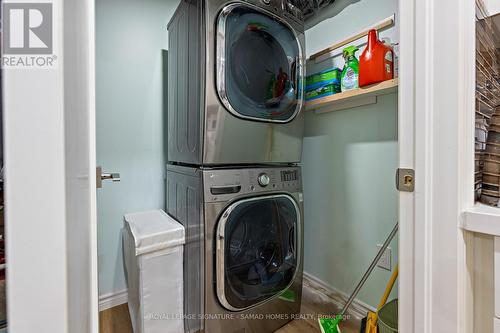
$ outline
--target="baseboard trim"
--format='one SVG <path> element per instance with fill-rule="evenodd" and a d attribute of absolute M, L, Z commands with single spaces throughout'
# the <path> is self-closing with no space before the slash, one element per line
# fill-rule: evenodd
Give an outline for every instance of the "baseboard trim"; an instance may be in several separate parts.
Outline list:
<path fill-rule="evenodd" d="M 340 309 L 344 306 L 349 297 L 347 294 L 330 285 L 317 277 L 307 272 L 303 272 L 304 282 L 309 287 L 323 294 L 329 298 L 334 305 Z M 126 289 L 121 291 L 104 294 L 99 296 L 99 311 L 103 311 L 126 303 L 128 302 L 128 292 Z M 358 319 L 362 319 L 370 311 L 375 311 L 375 308 L 357 299 L 355 299 L 348 311 L 348 313 Z"/>
<path fill-rule="evenodd" d="M 320 279 L 309 273 L 304 272 L 304 282 L 309 287 L 327 296 L 336 308 L 340 309 L 344 306 L 350 296 L 339 290 Z M 363 318 L 367 315 L 368 311 L 375 311 L 375 308 L 357 299 L 355 299 L 350 307 L 346 313 L 350 315 L 359 320 Z"/>
<path fill-rule="evenodd" d="M 114 307 L 120 305 L 124 304 L 128 302 L 128 292 L 126 289 L 121 291 L 110 293 L 104 294 L 99 296 L 99 311 L 103 311 Z"/>

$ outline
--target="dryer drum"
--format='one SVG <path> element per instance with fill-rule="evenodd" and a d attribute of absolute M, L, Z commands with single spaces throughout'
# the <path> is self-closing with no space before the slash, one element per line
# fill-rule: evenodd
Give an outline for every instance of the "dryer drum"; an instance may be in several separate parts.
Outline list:
<path fill-rule="evenodd" d="M 219 16 L 218 35 L 222 36 L 217 42 L 218 53 L 222 56 L 218 59 L 217 81 L 220 99 L 230 112 L 240 117 L 264 121 L 288 121 L 294 118 L 299 107 L 297 101 L 299 81 L 296 69 L 298 57 L 301 50 L 293 31 L 279 20 L 250 7 L 242 5 L 229 5 Z"/>

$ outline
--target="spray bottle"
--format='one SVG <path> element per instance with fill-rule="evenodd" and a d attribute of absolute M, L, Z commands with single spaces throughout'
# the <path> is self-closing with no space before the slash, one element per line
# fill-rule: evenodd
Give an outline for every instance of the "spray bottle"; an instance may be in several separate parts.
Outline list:
<path fill-rule="evenodd" d="M 346 47 L 343 51 L 343 55 L 345 62 L 341 77 L 341 90 L 345 91 L 358 88 L 359 84 L 358 85 L 359 69 L 359 64 L 358 60 L 355 55 L 355 52 L 359 50 L 357 47 L 352 45 L 353 46 Z"/>

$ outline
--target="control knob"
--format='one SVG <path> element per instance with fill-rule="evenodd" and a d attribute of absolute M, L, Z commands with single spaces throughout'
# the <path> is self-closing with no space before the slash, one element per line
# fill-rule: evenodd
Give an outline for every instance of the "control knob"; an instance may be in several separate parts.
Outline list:
<path fill-rule="evenodd" d="M 261 173 L 258 177 L 258 182 L 260 186 L 265 187 L 270 184 L 270 179 L 268 175 L 265 173 Z"/>

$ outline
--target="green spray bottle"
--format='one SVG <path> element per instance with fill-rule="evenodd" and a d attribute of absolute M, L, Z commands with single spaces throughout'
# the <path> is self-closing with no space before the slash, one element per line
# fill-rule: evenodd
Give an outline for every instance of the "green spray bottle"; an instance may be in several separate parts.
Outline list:
<path fill-rule="evenodd" d="M 359 71 L 359 64 L 358 60 L 355 55 L 355 52 L 359 50 L 357 47 L 352 45 L 353 46 L 346 47 L 343 51 L 343 55 L 345 62 L 341 77 L 341 90 L 345 91 L 358 88 L 359 87 L 358 83 Z"/>

